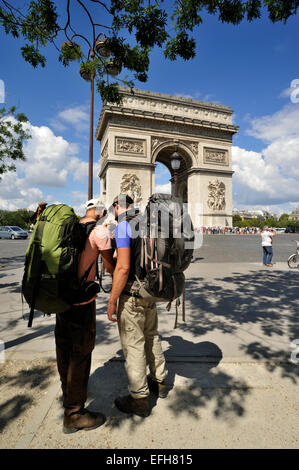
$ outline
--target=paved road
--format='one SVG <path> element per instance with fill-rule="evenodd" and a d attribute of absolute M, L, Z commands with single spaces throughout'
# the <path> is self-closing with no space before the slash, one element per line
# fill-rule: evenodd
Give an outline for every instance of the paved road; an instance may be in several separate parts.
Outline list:
<path fill-rule="evenodd" d="M 16 240 L 0 239 L 0 270 L 17 268 L 23 266 L 24 262 L 24 257 L 29 240 Z"/>
<path fill-rule="evenodd" d="M 197 259 L 203 262 L 212 263 L 216 262 L 219 263 L 236 263 L 245 262 L 249 263 L 262 262 L 262 256 L 261 239 L 260 235 L 208 235 L 203 237 L 203 245 L 195 254 Z M 299 234 L 282 234 L 275 237 L 273 244 L 273 262 L 286 262 L 289 256 L 296 251 L 296 240 L 299 239 Z"/>
<path fill-rule="evenodd" d="M 262 257 L 261 240 L 259 235 L 250 235 L 246 236 L 236 235 L 207 235 L 203 237 L 203 246 L 195 252 L 195 259 L 201 262 L 208 263 L 221 263 L 225 262 L 232 263 L 237 263 L 244 262 L 249 263 L 261 262 Z M 0 239 L 0 270 L 21 267 L 24 262 L 24 256 L 29 240 L 5 240 Z M 299 234 L 281 234 L 276 237 L 273 247 L 274 251 L 273 262 L 286 262 L 289 256 L 296 251 L 296 240 L 299 239 Z"/>

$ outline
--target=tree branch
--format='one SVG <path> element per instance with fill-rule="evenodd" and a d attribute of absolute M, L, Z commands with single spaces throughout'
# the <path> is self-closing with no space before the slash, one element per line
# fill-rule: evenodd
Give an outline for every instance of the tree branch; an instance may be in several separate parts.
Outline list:
<path fill-rule="evenodd" d="M 95 38 L 95 26 L 90 13 L 88 9 L 86 7 L 82 2 L 81 0 L 77 0 L 78 3 L 80 4 L 87 14 L 90 20 L 92 26 L 93 32 L 93 44 L 94 46 Z"/>

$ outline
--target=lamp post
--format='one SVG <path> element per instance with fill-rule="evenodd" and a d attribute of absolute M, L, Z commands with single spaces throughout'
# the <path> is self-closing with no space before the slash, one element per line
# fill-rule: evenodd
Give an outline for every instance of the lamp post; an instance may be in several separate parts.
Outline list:
<path fill-rule="evenodd" d="M 80 74 L 83 79 L 91 82 L 90 103 L 90 117 L 89 140 L 89 153 L 88 176 L 88 200 L 93 199 L 93 139 L 94 117 L 94 84 L 95 74 L 93 66 L 88 70 L 84 67 L 84 63 L 80 68 Z M 78 47 L 78 45 L 72 41 L 75 37 L 79 37 L 85 40 L 89 47 L 88 57 L 93 65 L 95 56 L 105 60 L 111 56 L 111 52 L 109 48 L 109 39 L 101 32 L 96 38 L 94 32 L 93 37 L 93 42 L 92 44 L 83 36 L 79 34 L 74 34 L 68 42 L 69 47 L 74 48 Z M 112 57 L 105 65 L 108 74 L 114 77 L 118 75 L 121 70 L 121 66 Z"/>
<path fill-rule="evenodd" d="M 174 172 L 174 193 L 175 197 L 178 197 L 178 171 L 180 167 L 181 162 L 181 158 L 179 154 L 176 149 L 174 153 L 170 156 L 170 160 L 171 166 Z"/>
<path fill-rule="evenodd" d="M 88 174 L 88 200 L 92 199 L 93 197 L 93 139 L 94 117 L 94 74 L 92 71 L 91 76 L 91 85 L 90 108 L 90 119 L 89 142 L 89 164 L 88 169 L 89 167 Z M 94 52 L 93 47 L 90 52 L 90 56 L 92 61 L 94 60 Z"/>

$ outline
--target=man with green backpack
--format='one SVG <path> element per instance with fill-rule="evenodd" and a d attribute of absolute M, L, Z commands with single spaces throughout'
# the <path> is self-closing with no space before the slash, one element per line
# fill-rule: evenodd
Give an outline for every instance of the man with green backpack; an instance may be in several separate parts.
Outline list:
<path fill-rule="evenodd" d="M 96 332 L 96 315 L 95 300 L 100 287 L 95 281 L 97 270 L 98 255 L 101 254 L 106 270 L 112 274 L 114 270 L 114 262 L 109 231 L 103 225 L 96 223 L 107 213 L 104 206 L 97 198 L 86 202 L 86 215 L 79 221 L 72 208 L 62 204 L 48 206 L 39 214 L 26 254 L 25 267 L 22 286 L 22 292 L 31 309 L 28 326 L 32 325 L 33 313 L 35 308 L 45 313 L 56 313 L 55 339 L 56 345 L 57 365 L 62 385 L 64 414 L 63 429 L 65 433 L 75 432 L 81 429 L 93 429 L 104 423 L 106 417 L 101 413 L 91 412 L 84 407 L 87 396 L 87 388 L 90 371 L 92 350 L 94 349 Z"/>

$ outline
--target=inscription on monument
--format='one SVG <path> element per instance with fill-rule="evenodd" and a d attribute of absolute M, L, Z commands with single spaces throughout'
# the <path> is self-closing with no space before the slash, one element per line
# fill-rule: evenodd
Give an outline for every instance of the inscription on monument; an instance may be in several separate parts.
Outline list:
<path fill-rule="evenodd" d="M 146 141 L 142 139 L 138 139 L 124 138 L 116 137 L 115 142 L 115 153 L 120 154 L 130 154 L 135 155 L 146 156 Z"/>
<path fill-rule="evenodd" d="M 228 159 L 228 154 L 227 150 L 216 149 L 208 148 L 204 148 L 204 163 L 207 163 L 223 165 L 227 165 L 229 164 Z"/>

